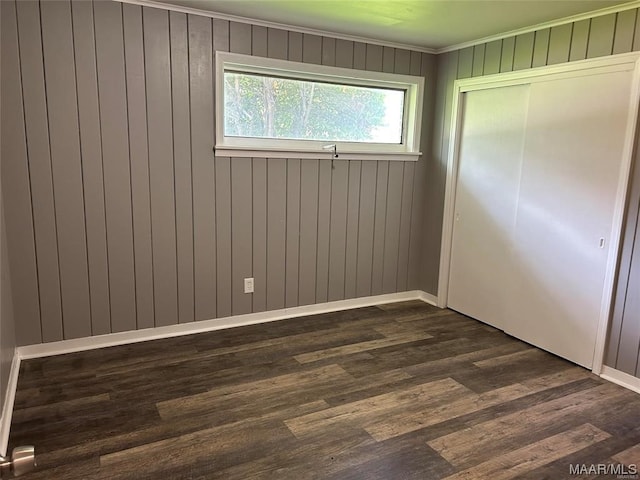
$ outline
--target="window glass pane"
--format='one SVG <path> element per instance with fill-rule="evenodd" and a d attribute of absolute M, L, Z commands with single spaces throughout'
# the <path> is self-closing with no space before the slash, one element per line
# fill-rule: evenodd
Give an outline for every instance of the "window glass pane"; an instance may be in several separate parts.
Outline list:
<path fill-rule="evenodd" d="M 224 72 L 224 132 L 224 136 L 265 138 L 398 144 L 402 143 L 403 112 L 405 91 L 401 90 L 334 84 L 234 72 Z"/>

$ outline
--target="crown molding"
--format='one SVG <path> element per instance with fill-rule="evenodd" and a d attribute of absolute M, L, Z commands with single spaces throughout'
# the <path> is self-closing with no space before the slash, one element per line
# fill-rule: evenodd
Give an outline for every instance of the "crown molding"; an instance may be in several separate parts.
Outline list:
<path fill-rule="evenodd" d="M 385 41 L 373 38 L 356 36 L 280 23 L 267 21 L 188 7 L 179 6 L 152 0 L 112 0 L 117 2 L 161 9 L 171 11 L 208 17 L 217 19 L 291 31 L 300 33 L 331 37 L 332 38 L 416 51 L 431 54 L 442 54 L 519 35 L 579 21 L 633 9 L 640 8 L 640 0 L 637 0 L 567 17 L 509 31 L 441 48 L 430 48 L 422 46 Z"/>
<path fill-rule="evenodd" d="M 206 10 L 180 6 L 170 4 L 151 0 L 112 0 L 117 2 L 155 8 L 177 12 L 202 16 L 223 20 L 265 27 L 291 31 L 299 33 L 330 37 L 343 40 L 373 44 L 381 46 L 410 50 L 424 53 L 433 54 L 437 53 L 435 49 L 422 46 L 385 41 L 378 39 L 345 34 L 317 29 L 303 27 L 261 20 L 240 16 L 220 13 Z"/>
<path fill-rule="evenodd" d="M 640 0 L 635 0 L 630 2 L 621 4 L 567 17 L 513 30 L 506 32 L 446 47 L 435 49 L 435 54 L 439 54 L 459 50 L 473 46 L 532 32 L 579 21 L 598 17 L 633 9 L 640 7 Z"/>

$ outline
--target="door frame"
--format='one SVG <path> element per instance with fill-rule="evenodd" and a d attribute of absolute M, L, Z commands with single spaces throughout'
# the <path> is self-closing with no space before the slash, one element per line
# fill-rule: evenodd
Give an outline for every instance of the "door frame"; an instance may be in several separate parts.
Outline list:
<path fill-rule="evenodd" d="M 585 70 L 593 74 L 626 71 L 632 71 L 631 100 L 626 129 L 623 156 L 616 195 L 616 200 L 608 253 L 605 278 L 595 346 L 592 371 L 597 374 L 601 373 L 603 362 L 607 333 L 613 302 L 615 280 L 618 267 L 625 207 L 628 194 L 630 174 L 633 158 L 635 137 L 640 99 L 640 52 L 632 52 L 593 59 L 589 59 L 562 64 L 459 80 L 454 81 L 450 130 L 450 141 L 447 162 L 445 191 L 437 299 L 437 306 L 447 307 L 456 193 L 459 165 L 459 152 L 464 100 L 465 93 L 478 90 L 533 83 L 556 78 L 567 78 L 584 75 Z"/>

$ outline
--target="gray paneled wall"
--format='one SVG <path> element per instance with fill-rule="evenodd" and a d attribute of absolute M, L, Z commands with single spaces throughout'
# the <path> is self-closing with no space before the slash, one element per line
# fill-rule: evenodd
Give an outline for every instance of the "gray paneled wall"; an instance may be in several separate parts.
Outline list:
<path fill-rule="evenodd" d="M 9 259 L 6 237 L 5 203 L 1 185 L 2 170 L 0 168 L 0 412 L 3 412 L 16 343 L 15 338 L 15 319 L 13 309 L 11 277 L 8 263 Z M 3 46 L 15 30 L 5 23 L 4 11 L 3 13 L 0 28 L 0 40 Z M 5 55 L 4 48 L 2 52 L 0 69 L 3 73 L 2 82 L 7 68 L 14 64 L 16 58 L 10 54 Z M 12 152 L 8 151 L 5 146 L 5 135 L 3 130 L 1 141 L 0 154 L 0 166 L 5 155 Z M 3 90 L 0 102 L 5 106 L 5 101 L 10 103 L 10 99 L 6 97 Z M 3 107 L 1 122 L 8 121 Z M 6 451 L 0 451 L 4 455 Z"/>
<path fill-rule="evenodd" d="M 437 291 L 445 175 L 450 136 L 451 106 L 453 83 L 457 79 L 523 69 L 614 54 L 640 50 L 640 15 L 637 8 L 621 12 L 554 27 L 438 55 L 438 75 L 435 114 L 434 137 L 431 160 L 428 164 L 425 210 L 423 269 L 425 273 L 423 289 L 429 292 Z M 640 347 L 640 318 L 637 314 L 633 318 L 630 314 L 625 325 L 620 321 L 613 321 L 606 364 L 638 376 L 637 365 Z M 633 298 L 637 309 L 640 294 L 640 288 L 627 291 L 626 302 Z M 621 272 L 629 271 L 630 256 L 623 258 Z M 640 183 L 640 175 L 635 175 L 633 188 L 637 193 Z M 625 239 L 627 251 L 634 237 L 628 233 Z M 631 202 L 628 218 L 633 221 L 633 202 Z M 640 154 L 636 154 L 635 164 L 640 163 Z M 634 205 L 637 218 L 637 197 Z M 630 233 L 637 229 L 634 223 Z"/>
<path fill-rule="evenodd" d="M 3 412 L 4 402 L 5 402 L 16 344 L 15 339 L 15 320 L 13 310 L 12 294 L 10 274 L 8 263 L 9 259 L 6 238 L 6 232 L 4 210 L 5 206 L 1 191 L 0 193 L 0 412 Z M 6 454 L 6 451 L 0 451 L 0 454 Z"/>
<path fill-rule="evenodd" d="M 426 162 L 336 161 L 334 170 L 328 159 L 214 158 L 214 51 L 227 51 L 345 67 L 427 76 L 423 142 L 425 149 L 431 136 L 435 57 L 428 54 L 244 24 L 109 1 L 6 1 L 2 3 L 2 166 L 13 277 L 17 338 L 21 345 L 88 336 L 419 288 L 425 176 L 430 173 Z M 255 276 L 255 294 L 243 294 L 243 278 Z"/>
<path fill-rule="evenodd" d="M 640 160 L 640 137 L 636 135 L 636 162 L 633 173 L 632 184 L 627 212 L 620 262 L 620 267 L 617 284 L 617 290 L 614 300 L 614 307 L 610 330 L 605 364 L 629 374 L 640 378 Z"/>
<path fill-rule="evenodd" d="M 0 206 L 0 278 L 0 411 L 2 411 L 6 395 L 16 343 L 15 342 L 15 321 L 12 304 L 10 274 L 8 264 L 8 255 L 5 224 L 3 211 L 4 205 Z"/>

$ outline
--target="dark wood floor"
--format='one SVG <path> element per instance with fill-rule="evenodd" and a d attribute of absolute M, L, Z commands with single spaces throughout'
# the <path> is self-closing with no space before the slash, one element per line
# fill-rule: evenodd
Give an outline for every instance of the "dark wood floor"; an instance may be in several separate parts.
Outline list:
<path fill-rule="evenodd" d="M 640 464 L 640 395 L 604 381 L 585 370 L 459 314 L 413 301 L 284 321 L 28 361 L 22 364 L 9 446 L 36 444 L 39 469 L 24 480 L 43 479 L 342 479 L 536 479 L 590 478 L 571 474 L 570 464 Z"/>

